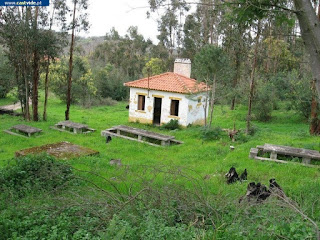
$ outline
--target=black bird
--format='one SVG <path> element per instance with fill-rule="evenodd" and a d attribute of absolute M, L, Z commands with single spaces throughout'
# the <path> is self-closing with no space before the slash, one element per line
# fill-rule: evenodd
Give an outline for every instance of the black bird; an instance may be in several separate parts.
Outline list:
<path fill-rule="evenodd" d="M 245 171 L 240 175 L 240 181 L 244 181 L 247 180 L 247 169 L 243 170 Z"/>

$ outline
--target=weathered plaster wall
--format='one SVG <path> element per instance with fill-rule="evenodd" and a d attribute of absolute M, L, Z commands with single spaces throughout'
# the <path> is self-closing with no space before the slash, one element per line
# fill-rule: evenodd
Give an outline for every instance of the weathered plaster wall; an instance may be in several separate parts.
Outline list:
<path fill-rule="evenodd" d="M 191 100 L 187 98 L 185 94 L 174 93 L 159 91 L 150 90 L 148 99 L 148 92 L 146 89 L 134 88 L 130 88 L 129 118 L 129 121 L 134 122 L 138 121 L 142 123 L 153 123 L 154 105 L 154 97 L 162 98 L 161 124 L 169 122 L 172 119 L 178 119 L 180 125 L 186 126 L 194 121 L 199 121 L 203 120 L 204 116 L 203 108 L 201 104 L 201 106 L 197 106 L 198 103 L 197 100 Z M 179 100 L 179 112 L 178 117 L 170 115 L 171 100 L 173 99 Z M 139 93 L 145 95 L 145 110 L 141 111 L 137 110 L 138 106 L 138 97 Z M 192 106 L 191 112 L 190 110 L 190 106 Z"/>
<path fill-rule="evenodd" d="M 204 93 L 200 93 L 200 94 L 189 96 L 191 97 L 188 97 L 189 102 L 188 103 L 188 114 L 187 125 L 192 124 L 199 125 L 203 125 L 204 123 L 204 113 L 205 113 L 204 109 L 206 98 L 205 94 Z M 206 111 L 207 113 L 207 117 L 208 115 L 208 105 Z"/>
<path fill-rule="evenodd" d="M 136 88 L 130 88 L 130 93 L 129 112 L 129 121 L 134 122 L 138 121 L 142 123 L 151 123 L 152 125 L 153 117 L 153 99 L 150 97 L 149 99 L 147 96 L 148 91 L 144 89 Z M 145 94 L 146 95 L 145 100 L 145 110 L 143 111 L 137 110 L 138 108 L 138 97 L 139 93 Z"/>

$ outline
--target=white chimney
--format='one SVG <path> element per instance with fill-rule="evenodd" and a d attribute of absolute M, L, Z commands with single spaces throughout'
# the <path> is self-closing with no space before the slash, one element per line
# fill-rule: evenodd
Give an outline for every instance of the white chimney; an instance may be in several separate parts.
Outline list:
<path fill-rule="evenodd" d="M 191 60 L 189 59 L 176 59 L 174 63 L 174 73 L 176 73 L 187 77 L 190 78 L 191 74 Z"/>

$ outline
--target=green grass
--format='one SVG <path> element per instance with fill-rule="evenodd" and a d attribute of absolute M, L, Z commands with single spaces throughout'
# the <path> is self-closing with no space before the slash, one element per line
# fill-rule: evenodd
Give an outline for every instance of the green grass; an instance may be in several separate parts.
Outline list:
<path fill-rule="evenodd" d="M 48 121 L 32 122 L 25 122 L 22 118 L 3 115 L 1 116 L 0 165 L 5 165 L 7 160 L 11 159 L 16 151 L 27 148 L 63 141 L 67 141 L 94 149 L 100 152 L 100 156 L 96 158 L 96 166 L 89 165 L 86 158 L 71 160 L 72 164 L 89 168 L 96 168 L 102 171 L 109 169 L 108 162 L 110 158 L 120 158 L 124 164 L 133 165 L 163 165 L 180 166 L 191 169 L 204 176 L 208 174 L 218 174 L 223 175 L 232 165 L 241 170 L 248 168 L 250 180 L 266 182 L 270 178 L 274 177 L 285 187 L 291 188 L 292 183 L 297 182 L 311 181 L 320 176 L 319 170 L 300 166 L 288 165 L 254 161 L 248 158 L 250 148 L 267 143 L 286 145 L 297 147 L 311 147 L 316 150 L 320 150 L 320 145 L 317 137 L 309 136 L 307 123 L 301 120 L 296 113 L 279 110 L 274 112 L 274 116 L 271 122 L 267 123 L 253 122 L 258 128 L 258 132 L 245 143 L 232 143 L 225 135 L 221 140 L 206 142 L 201 139 L 200 127 L 192 127 L 176 131 L 161 130 L 157 127 L 135 123 L 128 123 L 128 112 L 125 107 L 126 103 L 119 103 L 115 106 L 103 106 L 86 109 L 76 106 L 71 107 L 70 120 L 77 122 L 87 124 L 98 131 L 84 135 L 75 135 L 50 129 L 54 124 L 64 119 L 65 104 L 51 97 L 48 108 Z M 185 144 L 165 148 L 152 146 L 119 138 L 114 138 L 109 144 L 105 144 L 105 139 L 100 136 L 100 131 L 118 124 L 124 124 L 166 134 L 173 135 Z M 215 109 L 213 125 L 223 128 L 232 128 L 234 120 L 237 128 L 245 129 L 246 108 L 241 106 L 235 111 L 229 111 L 228 106 L 219 106 Z M 23 123 L 43 129 L 43 134 L 38 137 L 34 137 L 27 139 L 7 134 L 2 132 L 14 125 Z M 230 145 L 234 145 L 235 149 L 232 153 L 228 150 Z M 1 100 L 0 105 L 2 105 L 7 100 Z M 38 110 L 42 114 L 42 107 Z"/>
<path fill-rule="evenodd" d="M 315 221 L 320 222 L 320 205 L 318 200 L 320 196 L 320 169 L 307 167 L 291 164 L 280 164 L 253 160 L 248 158 L 250 148 L 266 143 L 310 148 L 320 151 L 319 138 L 308 134 L 308 124 L 294 112 L 281 109 L 274 111 L 272 120 L 268 123 L 252 122 L 258 129 L 255 135 L 248 138 L 247 142 L 231 142 L 226 135 L 219 140 L 205 142 L 201 138 L 201 128 L 196 126 L 174 131 L 162 130 L 158 127 L 136 123 L 128 123 L 128 112 L 125 101 L 114 106 L 102 106 L 84 109 L 79 106 L 72 106 L 70 116 L 71 121 L 87 124 L 98 131 L 85 135 L 75 135 L 50 129 L 55 123 L 64 119 L 65 104 L 51 96 L 48 108 L 48 121 L 32 122 L 25 122 L 22 118 L 4 115 L 0 116 L 0 166 L 5 166 L 14 156 L 15 151 L 27 148 L 63 141 L 67 141 L 99 151 L 100 156 L 86 157 L 67 161 L 74 167 L 81 170 L 93 171 L 109 179 L 120 173 L 118 169 L 109 165 L 109 159 L 121 159 L 123 164 L 130 165 L 132 169 L 139 171 L 147 166 L 168 166 L 176 169 L 180 168 L 202 178 L 207 175 L 212 176 L 206 183 L 210 193 L 236 202 L 246 191 L 247 184 L 241 184 L 227 185 L 223 175 L 233 166 L 241 173 L 246 168 L 248 172 L 248 182 L 256 181 L 267 185 L 270 178 L 275 178 L 289 197 L 297 201 L 302 209 L 312 217 Z M 167 147 L 155 147 L 141 143 L 114 137 L 107 145 L 104 138 L 100 136 L 101 130 L 122 124 L 131 126 L 175 136 L 177 140 L 181 140 L 185 144 Z M 233 128 L 234 121 L 237 129 L 245 129 L 246 107 L 239 105 L 235 111 L 230 111 L 228 106 L 216 106 L 214 113 L 213 125 L 223 128 Z M 16 124 L 26 124 L 43 129 L 43 134 L 38 137 L 24 138 L 7 134 L 2 131 Z M 96 178 L 91 178 L 99 185 L 106 188 L 103 181 Z M 0 99 L 0 106 L 6 104 L 12 100 Z M 234 151 L 229 150 L 230 145 L 236 146 Z M 42 115 L 42 106 L 39 111 Z"/>

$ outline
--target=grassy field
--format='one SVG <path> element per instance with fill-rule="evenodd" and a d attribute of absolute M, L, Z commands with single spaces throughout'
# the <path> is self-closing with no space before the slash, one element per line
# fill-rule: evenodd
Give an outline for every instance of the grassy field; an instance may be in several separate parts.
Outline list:
<path fill-rule="evenodd" d="M 275 178 L 288 196 L 296 201 L 301 209 L 319 224 L 320 220 L 320 169 L 307 167 L 291 164 L 281 164 L 257 161 L 248 158 L 250 148 L 267 143 L 314 149 L 320 151 L 319 137 L 309 136 L 307 123 L 293 111 L 287 111 L 283 109 L 275 110 L 271 121 L 267 123 L 253 122 L 257 129 L 255 136 L 250 136 L 244 141 L 232 143 L 225 134 L 220 140 L 204 141 L 201 137 L 201 127 L 195 126 L 173 131 L 162 130 L 157 127 L 135 123 L 128 123 L 128 111 L 125 107 L 126 103 L 122 102 L 114 106 L 102 106 L 85 109 L 78 106 L 72 106 L 70 116 L 72 121 L 87 124 L 98 131 L 85 135 L 76 135 L 49 129 L 56 123 L 64 119 L 65 104 L 51 96 L 48 108 L 48 121 L 32 122 L 25 122 L 22 118 L 4 115 L 0 115 L 0 166 L 6 166 L 14 156 L 15 151 L 36 146 L 63 141 L 67 141 L 99 151 L 101 155 L 68 160 L 68 164 L 80 170 L 93 171 L 108 179 L 116 175 L 118 170 L 109 164 L 110 159 L 121 159 L 123 164 L 128 165 L 133 169 L 142 169 L 148 166 L 163 166 L 186 170 L 201 180 L 208 174 L 210 179 L 204 180 L 210 194 L 227 199 L 233 204 L 246 193 L 247 183 L 227 185 L 223 175 L 233 166 L 241 173 L 246 167 L 248 174 L 248 183 L 253 181 L 268 184 L 269 179 Z M 100 136 L 100 131 L 118 124 L 123 124 L 175 136 L 177 140 L 181 140 L 185 144 L 168 147 L 155 147 L 140 143 L 114 137 L 109 144 L 105 144 L 105 139 Z M 223 128 L 232 128 L 234 121 L 237 128 L 245 129 L 246 107 L 240 106 L 234 111 L 230 111 L 228 106 L 221 106 L 217 105 L 214 111 L 213 125 Z M 10 135 L 2 132 L 16 124 L 26 124 L 43 129 L 43 134 L 37 137 L 25 138 Z M 14 99 L 8 98 L 0 101 L 0 105 L 13 103 Z M 99 185 L 108 189 L 101 180 L 92 179 Z M 235 151 L 230 151 L 230 145 L 235 146 Z M 167 180 L 161 179 L 159 183 Z"/>

